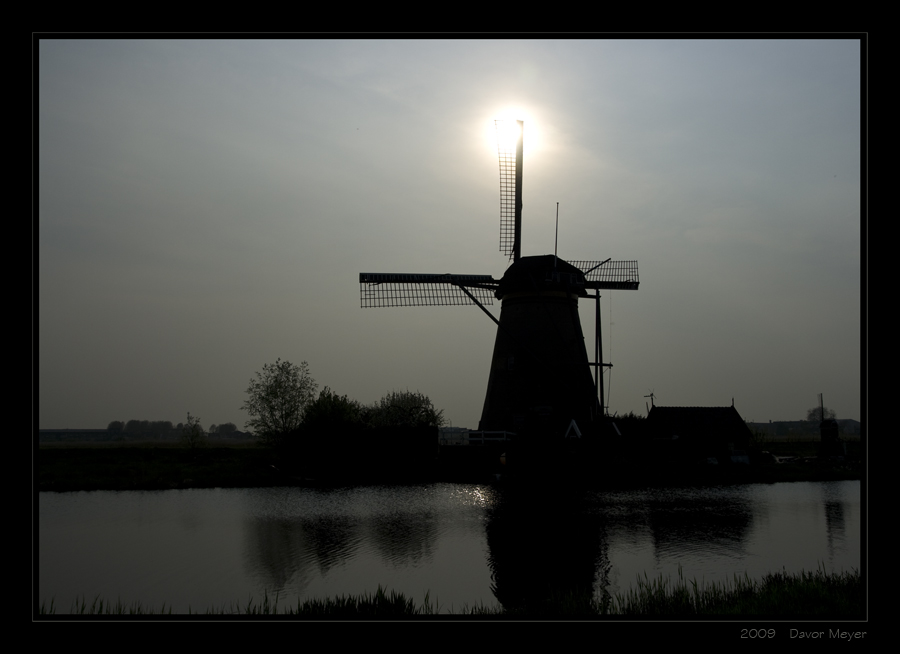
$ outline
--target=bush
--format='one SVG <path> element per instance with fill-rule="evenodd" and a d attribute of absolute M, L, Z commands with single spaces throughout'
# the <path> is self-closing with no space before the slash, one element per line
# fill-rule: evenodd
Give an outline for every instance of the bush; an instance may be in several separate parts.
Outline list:
<path fill-rule="evenodd" d="M 342 428 L 361 426 L 363 422 L 363 408 L 358 401 L 349 399 L 346 395 L 339 396 L 326 386 L 320 393 L 318 398 L 309 405 L 306 409 L 303 422 L 304 428 L 310 430 Z"/>
<path fill-rule="evenodd" d="M 444 425 L 443 411 L 435 409 L 430 398 L 419 392 L 404 391 L 400 392 L 395 391 L 387 394 L 376 403 L 365 410 L 365 420 L 371 427 L 433 427 L 438 428 Z"/>

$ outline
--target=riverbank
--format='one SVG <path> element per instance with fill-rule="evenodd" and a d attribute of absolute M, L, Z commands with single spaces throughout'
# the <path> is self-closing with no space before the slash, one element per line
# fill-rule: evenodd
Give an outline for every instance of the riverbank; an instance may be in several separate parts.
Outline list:
<path fill-rule="evenodd" d="M 448 612 L 427 597 L 419 604 L 402 594 L 379 587 L 374 594 L 299 601 L 296 607 L 280 605 L 266 595 L 261 602 L 234 603 L 230 607 L 208 608 L 205 615 L 284 616 L 303 619 L 398 619 L 445 615 L 524 619 L 680 618 L 731 617 L 842 619 L 860 619 L 864 617 L 862 585 L 859 571 L 831 574 L 821 571 L 769 574 L 759 581 L 737 578 L 731 583 L 709 584 L 661 577 L 653 581 L 638 580 L 637 588 L 625 594 L 601 598 L 562 596 L 550 599 L 538 606 L 526 606 L 507 609 L 500 606 L 463 606 Z M 116 615 L 173 614 L 163 605 L 158 611 L 137 603 L 107 602 L 97 597 L 89 605 L 86 598 L 73 602 L 68 615 Z M 38 612 L 40 616 L 60 616 L 54 599 L 50 603 L 42 602 Z"/>
<path fill-rule="evenodd" d="M 36 471 L 38 490 L 45 491 L 135 490 L 157 490 L 192 487 L 206 488 L 261 487 L 285 485 L 286 479 L 273 467 L 273 452 L 253 443 L 234 445 L 215 445 L 191 451 L 179 444 L 163 443 L 81 443 L 76 445 L 58 444 L 41 445 L 37 450 Z"/>
<path fill-rule="evenodd" d="M 445 447 L 435 460 L 413 471 L 385 480 L 374 467 L 364 476 L 318 479 L 308 471 L 286 463 L 272 450 L 252 443 L 216 444 L 191 451 L 176 443 L 118 443 L 42 444 L 36 451 L 35 471 L 37 489 L 41 491 L 154 490 L 181 488 L 244 488 L 338 483 L 347 484 L 386 481 L 434 482 L 439 481 L 476 483 L 494 480 L 503 469 L 499 464 L 500 452 L 471 446 Z M 686 465 L 663 461 L 622 458 L 583 473 L 589 485 L 607 488 L 629 488 L 649 486 L 673 486 L 846 480 L 861 479 L 860 442 L 848 442 L 848 456 L 842 460 L 816 458 L 817 443 L 813 441 L 766 443 L 766 454 L 754 454 L 749 465 Z"/>

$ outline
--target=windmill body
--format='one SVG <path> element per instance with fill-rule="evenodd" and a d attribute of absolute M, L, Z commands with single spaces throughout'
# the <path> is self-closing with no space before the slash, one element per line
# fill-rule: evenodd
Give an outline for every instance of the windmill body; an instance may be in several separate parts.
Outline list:
<path fill-rule="evenodd" d="M 513 261 L 499 281 L 490 275 L 383 273 L 360 273 L 361 306 L 366 307 L 476 304 L 498 325 L 485 400 L 479 430 L 558 437 L 572 432 L 595 435 L 604 414 L 600 381 L 600 363 L 599 322 L 599 289 L 638 289 L 637 261 L 564 261 L 553 255 L 521 257 L 522 161 L 522 122 L 517 120 L 515 146 L 500 144 L 501 200 L 501 250 Z M 597 308 L 595 362 L 589 360 L 578 311 L 579 300 L 593 297 Z M 493 303 L 493 299 L 502 301 L 499 321 L 483 307 Z"/>
<path fill-rule="evenodd" d="M 537 424 L 544 430 L 559 433 L 574 419 L 578 425 L 588 426 L 599 413 L 596 389 L 592 378 L 578 311 L 578 299 L 586 295 L 583 272 L 552 255 L 521 257 L 510 266 L 498 285 L 496 296 L 502 303 L 488 386 L 479 429 L 489 431 L 508 431 L 518 433 Z"/>

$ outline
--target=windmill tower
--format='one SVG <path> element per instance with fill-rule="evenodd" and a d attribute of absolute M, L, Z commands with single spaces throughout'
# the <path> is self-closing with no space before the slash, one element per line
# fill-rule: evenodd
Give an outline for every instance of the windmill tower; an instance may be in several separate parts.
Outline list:
<path fill-rule="evenodd" d="M 360 273 L 361 307 L 476 304 L 498 325 L 489 379 L 479 430 L 516 432 L 537 427 L 549 436 L 577 433 L 591 433 L 604 415 L 601 367 L 612 365 L 601 363 L 599 290 L 606 289 L 636 290 L 639 284 L 637 261 L 564 261 L 555 255 L 521 257 L 522 167 L 522 121 L 496 121 L 499 144 L 501 191 L 501 224 L 500 249 L 512 262 L 499 280 L 487 275 L 384 273 Z M 589 361 L 577 305 L 583 297 L 596 300 L 595 361 Z M 499 321 L 485 307 L 495 299 L 502 301 Z M 514 138 L 503 138 L 511 130 Z M 594 367 L 594 380 L 589 372 Z"/>

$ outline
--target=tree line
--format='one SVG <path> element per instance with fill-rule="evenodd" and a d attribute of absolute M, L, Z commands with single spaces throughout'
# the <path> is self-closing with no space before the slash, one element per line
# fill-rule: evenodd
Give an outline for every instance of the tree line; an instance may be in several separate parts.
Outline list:
<path fill-rule="evenodd" d="M 134 420 L 124 421 L 111 421 L 106 428 L 108 432 L 115 435 L 140 436 L 152 438 L 166 439 L 180 436 L 188 424 L 180 422 L 176 425 L 169 421 Z M 203 433 L 211 435 L 230 436 L 239 431 L 235 423 L 227 422 L 218 425 L 214 424 L 210 425 L 209 430 L 204 430 L 197 422 L 197 425 Z"/>
<path fill-rule="evenodd" d="M 247 399 L 241 407 L 249 416 L 244 429 L 264 445 L 280 446 L 312 434 L 358 433 L 366 429 L 440 427 L 444 425 L 443 411 L 435 408 L 430 398 L 419 391 L 391 391 L 375 402 L 368 405 L 337 393 L 327 386 L 319 392 L 317 382 L 310 376 L 308 363 L 304 361 L 298 365 L 279 359 L 273 364 L 266 364 L 251 380 L 247 390 Z M 199 419 L 188 414 L 186 422 L 135 420 L 109 422 L 106 430 L 113 435 L 169 440 L 181 438 L 192 446 L 203 442 L 205 436 L 229 437 L 239 433 L 236 424 L 229 422 L 211 425 L 204 431 Z"/>
<path fill-rule="evenodd" d="M 444 423 L 443 411 L 435 409 L 430 398 L 418 391 L 390 391 L 373 404 L 364 404 L 345 395 L 340 395 L 327 386 L 317 393 L 318 385 L 311 375 L 306 360 L 299 365 L 278 359 L 275 364 L 266 364 L 251 380 L 247 390 L 248 398 L 241 408 L 249 414 L 247 426 L 263 444 L 279 446 L 312 434 L 357 432 L 368 429 L 393 428 L 441 427 Z"/>

